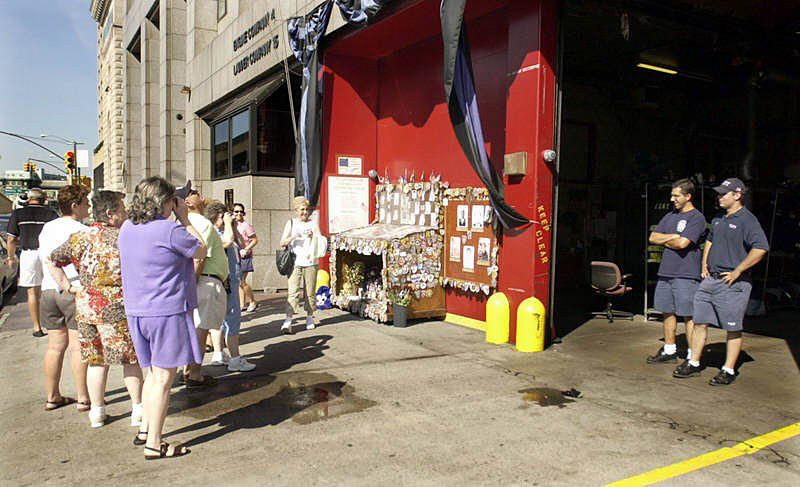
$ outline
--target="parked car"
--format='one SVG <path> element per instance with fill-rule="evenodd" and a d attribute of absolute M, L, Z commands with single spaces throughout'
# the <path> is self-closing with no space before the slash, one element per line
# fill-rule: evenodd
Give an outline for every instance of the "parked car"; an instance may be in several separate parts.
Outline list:
<path fill-rule="evenodd" d="M 3 298 L 7 292 L 16 292 L 18 280 L 19 262 L 19 247 L 17 250 L 17 258 L 12 267 L 7 264 L 8 251 L 6 242 L 7 234 L 4 232 L 0 232 L 0 293 L 3 293 L 0 297 L 0 309 L 2 306 Z"/>

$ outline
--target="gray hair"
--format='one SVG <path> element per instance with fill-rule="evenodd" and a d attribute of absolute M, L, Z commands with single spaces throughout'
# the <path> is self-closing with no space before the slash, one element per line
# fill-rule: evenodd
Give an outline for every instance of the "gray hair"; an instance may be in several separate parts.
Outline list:
<path fill-rule="evenodd" d="M 143 180 L 136 186 L 129 211 L 128 210 L 130 220 L 135 224 L 146 223 L 153 220 L 157 217 L 162 214 L 164 205 L 174 197 L 175 187 L 165 179 L 157 176 L 152 176 Z"/>
<path fill-rule="evenodd" d="M 107 211 L 111 211 L 112 212 L 118 209 L 121 202 L 125 197 L 124 193 L 107 190 L 94 191 L 91 201 L 92 205 L 93 217 L 95 221 L 105 223 L 109 222 Z"/>
<path fill-rule="evenodd" d="M 45 201 L 46 196 L 44 192 L 41 188 L 36 187 L 28 190 L 27 192 L 28 202 L 33 200 L 41 202 Z"/>
<path fill-rule="evenodd" d="M 221 214 L 222 215 L 227 211 L 227 207 L 221 202 L 215 200 L 208 204 L 205 209 L 205 214 L 206 218 L 210 220 L 213 225 Z"/>

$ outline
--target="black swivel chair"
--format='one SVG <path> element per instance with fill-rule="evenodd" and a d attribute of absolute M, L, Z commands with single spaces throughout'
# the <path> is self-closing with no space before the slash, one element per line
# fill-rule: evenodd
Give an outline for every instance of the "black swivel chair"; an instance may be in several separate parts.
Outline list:
<path fill-rule="evenodd" d="M 609 323 L 613 322 L 615 317 L 625 319 L 633 319 L 633 313 L 615 310 L 612 307 L 612 298 L 623 296 L 633 289 L 626 285 L 626 280 L 633 274 L 626 274 L 622 275 L 618 267 L 615 263 L 602 261 L 591 261 L 591 284 L 593 291 L 607 299 L 607 305 L 605 310 L 591 313 L 594 316 L 603 316 L 607 318 Z"/>

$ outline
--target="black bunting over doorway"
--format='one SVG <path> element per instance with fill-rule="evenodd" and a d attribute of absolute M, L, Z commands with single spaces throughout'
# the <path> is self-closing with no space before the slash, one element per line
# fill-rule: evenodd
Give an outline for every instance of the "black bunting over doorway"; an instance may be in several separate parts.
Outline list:
<path fill-rule="evenodd" d="M 463 19 L 466 0 L 441 0 L 440 12 L 444 50 L 444 88 L 450 118 L 457 139 L 471 165 L 489 192 L 490 202 L 503 228 L 516 228 L 531 222 L 515 210 L 503 198 L 503 182 L 491 165 L 485 147 L 475 89 L 469 46 L 463 23 Z M 499 234 L 501 230 L 496 227 L 495 232 Z"/>
<path fill-rule="evenodd" d="M 322 173 L 322 167 L 320 141 L 320 125 L 318 75 L 319 66 L 318 57 L 318 44 L 327 29 L 334 0 L 326 0 L 303 17 L 291 17 L 287 22 L 289 42 L 292 51 L 303 67 L 303 74 L 301 104 L 295 159 L 295 194 L 305 196 L 313 207 L 318 202 Z M 343 17 L 348 23 L 363 24 L 376 14 L 386 0 L 335 0 Z"/>

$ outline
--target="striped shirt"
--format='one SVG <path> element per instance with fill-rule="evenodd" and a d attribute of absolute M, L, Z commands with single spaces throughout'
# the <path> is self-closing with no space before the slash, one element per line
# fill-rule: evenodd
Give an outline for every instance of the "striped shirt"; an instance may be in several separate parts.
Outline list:
<path fill-rule="evenodd" d="M 58 214 L 49 207 L 39 205 L 30 204 L 24 207 L 20 208 L 13 211 L 9 219 L 6 232 L 20 239 L 20 244 L 23 250 L 36 250 L 39 246 L 39 235 L 45 223 L 58 218 Z"/>

